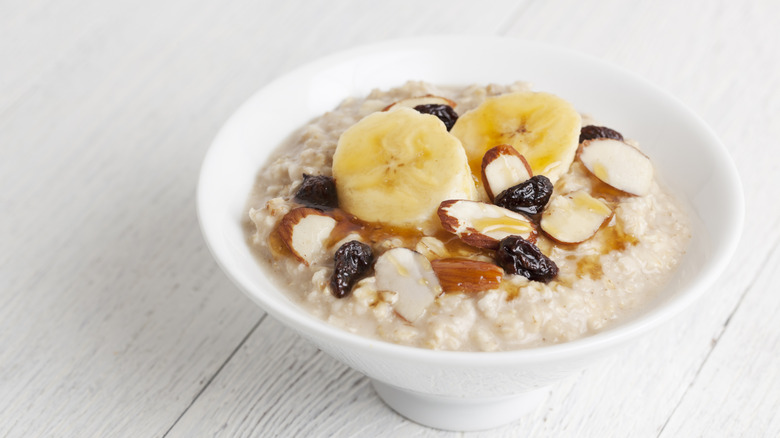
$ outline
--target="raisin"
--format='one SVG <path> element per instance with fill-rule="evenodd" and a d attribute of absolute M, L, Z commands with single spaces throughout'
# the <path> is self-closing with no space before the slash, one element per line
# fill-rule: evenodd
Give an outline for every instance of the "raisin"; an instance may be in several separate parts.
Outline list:
<path fill-rule="evenodd" d="M 443 104 L 424 104 L 415 106 L 414 109 L 420 113 L 433 115 L 437 117 L 445 124 L 447 131 L 451 130 L 458 118 L 458 115 L 451 106 Z"/>
<path fill-rule="evenodd" d="M 498 265 L 502 267 L 507 273 L 521 275 L 533 281 L 547 283 L 556 277 L 558 273 L 558 268 L 555 262 L 542 253 L 541 250 L 532 243 L 525 240 L 519 236 L 511 235 L 501 240 L 495 256 Z"/>
<path fill-rule="evenodd" d="M 371 248 L 367 245 L 359 241 L 353 240 L 342 245 L 336 252 L 334 258 L 334 271 L 330 283 L 331 292 L 337 298 L 342 298 L 348 295 L 351 291 L 355 283 L 362 278 L 369 269 L 374 259 Z"/>
<path fill-rule="evenodd" d="M 330 177 L 321 175 L 315 176 L 303 174 L 303 181 L 301 185 L 294 196 L 294 200 L 308 207 L 320 209 L 330 209 L 338 207 L 338 199 L 334 179 Z"/>
<path fill-rule="evenodd" d="M 581 143 L 587 140 L 598 139 L 600 138 L 611 139 L 622 141 L 625 140 L 621 133 L 606 127 L 591 125 L 587 125 L 581 129 L 579 140 L 580 144 Z"/>
<path fill-rule="evenodd" d="M 495 198 L 494 203 L 499 206 L 513 211 L 531 216 L 540 214 L 551 197 L 553 190 L 553 185 L 549 179 L 543 175 L 536 175 L 521 183 L 507 189 L 502 192 Z"/>

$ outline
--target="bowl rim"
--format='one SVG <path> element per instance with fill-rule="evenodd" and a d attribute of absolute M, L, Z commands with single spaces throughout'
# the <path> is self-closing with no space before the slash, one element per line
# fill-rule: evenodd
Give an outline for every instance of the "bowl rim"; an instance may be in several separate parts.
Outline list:
<path fill-rule="evenodd" d="M 496 365 L 501 366 L 563 359 L 603 350 L 631 340 L 681 313 L 712 286 L 729 263 L 740 240 L 744 222 L 745 203 L 742 186 L 736 167 L 728 151 L 711 128 L 697 115 L 673 95 L 632 72 L 589 55 L 548 44 L 494 36 L 438 36 L 401 38 L 363 45 L 334 53 L 304 64 L 276 78 L 258 90 L 235 111 L 220 129 L 207 151 L 201 166 L 197 187 L 197 215 L 203 237 L 213 257 L 221 269 L 235 285 L 269 314 L 308 338 L 324 338 L 332 343 L 358 349 L 389 358 L 422 360 L 427 363 L 461 367 Z M 295 308 L 298 304 L 289 298 L 287 302 L 255 292 L 258 287 L 233 266 L 226 264 L 217 243 L 219 232 L 212 228 L 207 209 L 206 189 L 219 146 L 229 131 L 254 100 L 283 81 L 364 55 L 405 48 L 434 48 L 444 44 L 475 43 L 484 44 L 500 43 L 538 50 L 594 63 L 627 77 L 677 106 L 705 137 L 732 187 L 730 207 L 725 213 L 733 233 L 723 236 L 718 250 L 694 277 L 691 287 L 669 299 L 666 303 L 616 327 L 588 336 L 563 343 L 523 349 L 490 352 L 476 351 L 452 351 L 434 350 L 397 344 L 352 333 L 331 325 L 315 316 Z"/>

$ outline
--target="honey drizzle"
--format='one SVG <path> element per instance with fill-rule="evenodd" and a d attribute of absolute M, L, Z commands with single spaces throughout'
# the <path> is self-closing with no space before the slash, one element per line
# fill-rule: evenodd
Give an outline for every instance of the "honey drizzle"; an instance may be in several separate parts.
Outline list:
<path fill-rule="evenodd" d="M 339 209 L 334 209 L 331 213 L 338 223 L 331 235 L 330 244 L 334 244 L 340 241 L 352 233 L 358 234 L 363 241 L 370 244 L 375 244 L 389 239 L 396 238 L 400 239 L 404 246 L 411 245 L 415 245 L 424 235 L 422 231 L 411 227 L 403 227 L 391 226 L 376 222 L 371 222 L 363 221 Z"/>
<path fill-rule="evenodd" d="M 588 276 L 595 280 L 602 279 L 604 272 L 600 257 L 613 251 L 622 251 L 629 247 L 638 243 L 639 239 L 629 233 L 627 233 L 619 221 L 614 220 L 609 224 L 604 226 L 591 238 L 598 242 L 598 254 L 593 254 L 584 256 L 577 259 L 576 272 L 576 276 L 581 277 Z M 551 250 L 555 247 L 567 252 L 575 251 L 577 244 L 567 244 L 551 241 L 550 244 Z"/>
<path fill-rule="evenodd" d="M 600 250 L 601 254 L 606 254 L 612 251 L 623 251 L 630 245 L 636 245 L 639 241 L 636 237 L 626 232 L 621 225 L 619 221 L 615 221 L 615 224 L 604 228 L 599 231 L 600 235 L 601 246 Z"/>
<path fill-rule="evenodd" d="M 283 257 L 293 257 L 292 253 L 288 247 L 284 242 L 278 232 L 278 226 L 272 230 L 268 236 L 268 246 L 274 258 Z"/>
<path fill-rule="evenodd" d="M 362 241 L 372 246 L 390 239 L 399 239 L 402 246 L 409 248 L 415 248 L 420 241 L 426 234 L 421 230 L 410 227 L 391 226 L 377 222 L 366 222 L 337 208 L 323 212 L 336 220 L 336 224 L 326 245 L 333 246 L 351 234 L 357 234 Z M 471 246 L 460 240 L 457 236 L 440 228 L 431 236 L 441 241 L 449 257 L 471 257 L 479 255 L 487 256 L 492 258 L 492 251 Z M 278 224 L 268 236 L 268 244 L 274 257 L 293 257 L 291 252 L 278 233 Z"/>
<path fill-rule="evenodd" d="M 592 175 L 588 175 L 591 182 L 591 195 L 595 198 L 600 198 L 608 203 L 615 204 L 619 202 L 621 198 L 626 197 L 625 193 L 605 183 Z"/>
<path fill-rule="evenodd" d="M 337 223 L 331 234 L 328 245 L 332 246 L 353 233 L 359 235 L 363 241 L 372 245 L 394 238 L 400 239 L 402 245 L 413 249 L 425 235 L 421 230 L 415 228 L 391 226 L 376 222 L 366 222 L 337 208 L 324 213 L 334 218 Z M 619 221 L 613 220 L 610 224 L 603 227 L 591 238 L 600 241 L 599 254 L 583 256 L 577 260 L 576 273 L 578 277 L 588 276 L 595 280 L 601 279 L 604 274 L 600 256 L 616 250 L 621 251 L 640 242 L 637 238 L 625 231 Z M 431 236 L 442 242 L 450 257 L 471 257 L 480 255 L 492 258 L 493 251 L 474 247 L 463 242 L 456 236 L 444 230 L 439 230 Z M 592 192 L 594 197 L 598 197 L 612 204 L 618 202 L 625 194 L 600 181 L 594 181 Z M 269 234 L 268 241 L 269 247 L 274 256 L 292 257 L 292 253 L 279 236 L 276 228 Z M 556 248 L 566 251 L 573 251 L 578 244 L 566 244 L 541 237 L 536 244 L 548 255 Z M 507 299 L 510 300 L 518 295 L 520 291 L 508 291 Z"/>
<path fill-rule="evenodd" d="M 583 277 L 586 275 L 595 280 L 600 279 L 603 275 L 602 265 L 600 261 L 600 255 L 588 255 L 590 256 L 585 256 L 579 259 L 577 263 L 576 272 L 578 277 Z"/>

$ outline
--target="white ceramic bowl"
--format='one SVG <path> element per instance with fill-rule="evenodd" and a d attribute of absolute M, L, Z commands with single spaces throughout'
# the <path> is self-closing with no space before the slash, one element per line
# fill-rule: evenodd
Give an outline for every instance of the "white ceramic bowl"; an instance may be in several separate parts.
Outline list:
<path fill-rule="evenodd" d="M 317 345 L 322 350 L 371 378 L 379 395 L 398 412 L 421 424 L 451 430 L 476 430 L 497 426 L 514 420 L 538 403 L 539 389 L 605 355 L 674 316 L 708 290 L 728 263 L 741 234 L 744 204 L 739 178 L 728 154 L 713 132 L 675 98 L 633 75 L 592 58 L 553 47 L 501 38 L 459 37 L 428 37 L 392 41 L 358 48 L 312 62 L 272 82 L 249 99 L 224 126 L 204 158 L 198 189 L 198 214 L 205 239 L 219 265 L 235 284 L 271 315 Z M 668 287 L 639 316 L 599 334 L 564 344 L 525 350 L 489 353 L 429 351 L 366 338 L 337 329 L 306 313 L 273 284 L 250 253 L 240 224 L 255 176 L 273 149 L 297 128 L 351 96 L 365 96 L 371 89 L 398 86 L 411 78 L 439 84 L 508 83 L 520 80 L 533 82 L 535 89 L 554 93 L 572 102 L 575 107 L 639 141 L 663 180 L 685 199 L 696 218 L 690 247 Z"/>

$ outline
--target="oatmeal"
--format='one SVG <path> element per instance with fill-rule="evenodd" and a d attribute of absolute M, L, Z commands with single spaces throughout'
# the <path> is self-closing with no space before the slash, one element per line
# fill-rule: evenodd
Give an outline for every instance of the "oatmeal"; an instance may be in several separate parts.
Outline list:
<path fill-rule="evenodd" d="M 441 87 L 411 81 L 402 87 L 349 99 L 296 132 L 259 173 L 249 205 L 246 228 L 249 242 L 259 259 L 290 297 L 317 317 L 347 331 L 400 344 L 442 350 L 491 351 L 518 349 L 564 342 L 594 334 L 630 316 L 653 298 L 679 263 L 689 239 L 688 219 L 678 201 L 658 184 L 650 162 L 637 145 L 615 127 L 599 127 L 557 96 L 531 90 L 525 82 L 502 86 Z"/>

